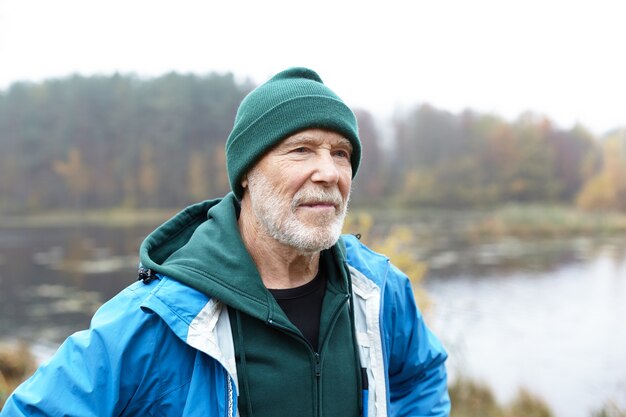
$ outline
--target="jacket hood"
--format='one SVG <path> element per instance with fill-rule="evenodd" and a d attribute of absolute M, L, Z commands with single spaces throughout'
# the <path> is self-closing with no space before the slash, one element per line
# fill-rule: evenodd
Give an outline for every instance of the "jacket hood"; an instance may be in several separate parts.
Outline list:
<path fill-rule="evenodd" d="M 181 282 L 219 300 L 225 304 L 264 321 L 286 318 L 263 283 L 253 260 L 244 245 L 239 232 L 238 223 L 239 204 L 233 193 L 229 193 L 222 199 L 209 200 L 190 206 L 179 213 L 152 232 L 142 243 L 140 249 L 140 260 L 143 267 Z M 342 263 L 345 259 L 345 249 L 342 242 L 331 249 Z"/>
<path fill-rule="evenodd" d="M 269 292 L 265 289 L 253 260 L 245 248 L 238 230 L 237 222 L 239 206 L 234 194 L 230 193 L 222 199 L 209 200 L 188 207 L 160 226 L 145 239 L 140 248 L 140 260 L 143 267 L 181 282 L 223 302 L 228 305 L 264 320 L 270 315 L 268 297 Z"/>

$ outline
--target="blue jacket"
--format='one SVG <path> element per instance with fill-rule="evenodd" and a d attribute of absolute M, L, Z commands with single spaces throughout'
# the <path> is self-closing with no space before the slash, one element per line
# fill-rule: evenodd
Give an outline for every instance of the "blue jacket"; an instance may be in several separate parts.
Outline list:
<path fill-rule="evenodd" d="M 235 416 L 237 412 L 238 379 L 228 310 L 221 302 L 174 279 L 160 275 L 153 281 L 135 283 L 102 306 L 94 316 L 90 328 L 69 337 L 55 355 L 13 393 L 0 413 L 0 417 L 17 416 Z M 448 416 L 450 408 L 445 365 L 446 353 L 440 342 L 427 328 L 415 303 L 409 279 L 383 256 L 371 251 L 352 236 L 342 236 L 352 283 L 356 333 L 361 365 L 367 369 L 368 390 L 363 414 L 370 416 Z"/>

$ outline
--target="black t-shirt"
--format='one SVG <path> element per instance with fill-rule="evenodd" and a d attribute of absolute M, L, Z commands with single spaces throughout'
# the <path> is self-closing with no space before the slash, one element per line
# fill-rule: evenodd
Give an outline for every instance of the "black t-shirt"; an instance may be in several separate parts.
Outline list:
<path fill-rule="evenodd" d="M 320 268 L 315 278 L 307 284 L 298 287 L 286 289 L 271 289 L 269 290 L 289 319 L 300 331 L 312 346 L 314 351 L 318 352 L 318 344 L 320 325 L 320 318 L 323 300 L 326 289 L 326 275 L 322 269 L 322 262 L 320 262 Z"/>

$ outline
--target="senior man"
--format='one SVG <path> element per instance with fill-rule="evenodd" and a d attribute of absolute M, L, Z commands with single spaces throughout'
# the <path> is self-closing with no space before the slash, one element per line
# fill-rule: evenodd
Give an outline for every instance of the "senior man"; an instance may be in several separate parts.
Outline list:
<path fill-rule="evenodd" d="M 90 329 L 70 336 L 56 354 L 10 396 L 1 415 L 96 416 L 447 416 L 449 412 L 444 348 L 427 328 L 415 303 L 409 280 L 383 256 L 373 253 L 352 236 L 340 236 L 349 198 L 352 180 L 360 164 L 361 144 L 354 114 L 314 71 L 302 67 L 284 70 L 251 92 L 240 104 L 226 147 L 227 168 L 232 192 L 221 199 L 206 201 L 189 207 L 151 233 L 140 247 L 140 280 L 103 305 L 93 318 Z"/>

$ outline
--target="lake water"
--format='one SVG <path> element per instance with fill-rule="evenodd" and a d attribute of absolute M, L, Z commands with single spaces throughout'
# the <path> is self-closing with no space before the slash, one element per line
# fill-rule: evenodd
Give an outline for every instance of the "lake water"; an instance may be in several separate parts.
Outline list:
<path fill-rule="evenodd" d="M 484 260 L 483 264 L 468 265 L 460 271 L 457 264 L 451 270 L 433 271 L 425 286 L 431 298 L 430 324 L 445 343 L 450 353 L 449 367 L 452 375 L 461 373 L 488 383 L 502 402 L 508 401 L 523 387 L 545 399 L 559 417 L 588 417 L 603 404 L 612 401 L 622 406 L 626 405 L 626 263 L 624 238 L 612 241 L 596 242 L 577 240 L 566 242 L 535 242 L 526 246 L 517 244 L 518 258 L 529 260 L 524 269 L 507 267 L 501 253 L 513 254 L 502 245 L 472 248 L 473 259 Z M 537 258 L 552 262 L 537 262 Z"/>
<path fill-rule="evenodd" d="M 49 346 L 55 349 L 68 335 L 89 325 L 90 318 L 100 305 L 136 279 L 138 245 L 151 227 L 129 227 L 121 228 L 83 227 L 10 228 L 2 227 L 0 233 L 0 339 L 11 340 L 19 339 L 35 344 L 35 348 L 44 356 L 48 353 L 44 347 Z"/>
<path fill-rule="evenodd" d="M 443 240 L 418 246 L 415 251 L 429 266 L 425 286 L 431 298 L 426 320 L 446 344 L 450 354 L 449 366 L 452 377 L 462 374 L 481 379 L 491 386 L 500 401 L 508 401 L 521 386 L 544 398 L 559 417 L 588 417 L 608 400 L 626 407 L 626 237 L 598 241 L 583 239 L 560 241 L 527 242 L 512 240 L 472 245 Z M 90 317 L 99 305 L 136 279 L 137 249 L 142 239 L 153 227 L 131 227 L 117 228 L 85 227 L 9 228 L 0 228 L 0 341 L 24 340 L 32 344 L 36 354 L 41 358 L 48 357 L 69 334 L 88 326 Z"/>

